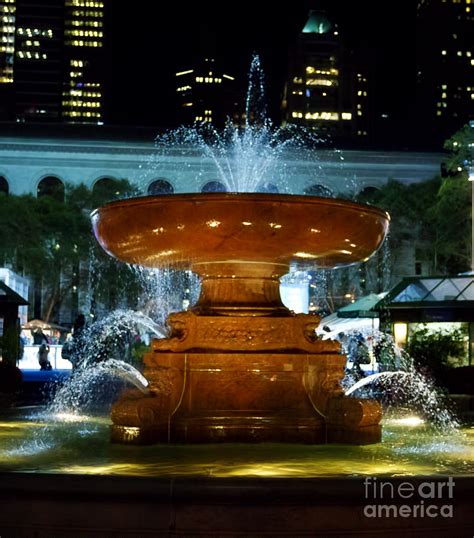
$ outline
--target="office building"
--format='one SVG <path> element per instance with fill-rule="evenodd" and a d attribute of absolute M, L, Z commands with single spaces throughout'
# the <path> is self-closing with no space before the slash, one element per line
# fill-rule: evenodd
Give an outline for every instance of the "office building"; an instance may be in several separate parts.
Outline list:
<path fill-rule="evenodd" d="M 103 121 L 103 87 L 101 70 L 103 66 L 102 51 L 104 40 L 104 0 L 0 0 L 0 94 L 4 100 L 4 106 L 0 108 L 1 119 L 25 122 L 38 122 L 99 123 Z"/>
<path fill-rule="evenodd" d="M 440 147 L 445 140 L 474 118 L 474 0 L 420 0 L 417 5 L 416 50 L 417 71 L 416 90 L 416 114 L 421 136 L 426 136 L 429 141 Z"/>
<path fill-rule="evenodd" d="M 369 133 L 367 110 L 369 92 L 367 74 L 351 60 L 349 50 L 345 49 L 337 25 L 329 18 L 325 12 L 312 10 L 307 21 L 290 52 L 288 80 L 286 84 L 282 106 L 283 112 L 283 123 L 299 124 L 316 130 L 323 136 L 327 135 L 333 139 L 344 140 L 356 138 L 365 139 Z"/>
<path fill-rule="evenodd" d="M 213 58 L 204 58 L 204 59 L 188 69 L 183 69 L 176 73 L 176 89 L 178 96 L 179 109 L 178 120 L 185 125 L 196 123 L 211 123 L 217 126 L 223 126 L 228 118 L 235 124 L 240 124 L 242 117 L 242 101 L 237 90 L 235 77 L 229 74 L 220 67 Z"/>
<path fill-rule="evenodd" d="M 104 2 L 87 0 L 66 0 L 65 24 L 64 39 L 66 62 L 63 86 L 62 115 L 65 121 L 77 123 L 103 123 L 103 88 L 101 70 L 103 66 L 104 24 Z"/>

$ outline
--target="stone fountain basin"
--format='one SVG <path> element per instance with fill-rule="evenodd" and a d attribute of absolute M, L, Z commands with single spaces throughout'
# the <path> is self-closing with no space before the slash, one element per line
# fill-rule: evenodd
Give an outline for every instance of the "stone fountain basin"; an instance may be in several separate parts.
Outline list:
<path fill-rule="evenodd" d="M 111 255 L 125 262 L 152 267 L 167 265 L 190 266 L 213 263 L 248 262 L 266 263 L 289 266 L 292 261 L 323 268 L 348 265 L 367 260 L 383 242 L 389 226 L 389 215 L 380 209 L 341 200 L 306 196 L 252 193 L 200 193 L 142 197 L 113 202 L 93 211 L 91 216 L 95 235 L 102 247 Z"/>

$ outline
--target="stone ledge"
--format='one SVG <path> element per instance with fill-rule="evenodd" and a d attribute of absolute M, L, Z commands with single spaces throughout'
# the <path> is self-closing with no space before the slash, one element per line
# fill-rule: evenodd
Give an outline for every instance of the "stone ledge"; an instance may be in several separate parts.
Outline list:
<path fill-rule="evenodd" d="M 453 519 L 435 518 L 387 518 L 371 519 L 363 516 L 364 496 L 363 478 L 302 478 L 296 479 L 274 478 L 178 478 L 21 474 L 0 474 L 0 499 L 2 503 L 0 514 L 0 534 L 5 537 L 40 538 L 83 538 L 164 536 L 257 537 L 349 536 L 394 537 L 404 536 L 464 538 L 471 535 L 474 527 L 474 513 L 471 508 L 474 497 L 474 477 L 455 477 L 454 514 Z M 445 477 L 408 477 L 413 485 L 425 481 L 444 482 Z M 407 477 L 387 478 L 394 484 L 407 481 Z"/>

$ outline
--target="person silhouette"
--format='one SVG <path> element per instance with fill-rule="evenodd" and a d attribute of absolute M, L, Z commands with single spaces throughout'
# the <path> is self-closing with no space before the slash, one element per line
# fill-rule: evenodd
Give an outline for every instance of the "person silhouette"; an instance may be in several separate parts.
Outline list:
<path fill-rule="evenodd" d="M 41 328 L 37 328 L 33 333 L 33 344 L 35 345 L 48 344 L 49 342 L 47 336 L 46 336 Z"/>
<path fill-rule="evenodd" d="M 50 349 L 49 345 L 45 343 L 42 343 L 39 348 L 38 351 L 38 359 L 40 367 L 40 370 L 51 370 L 52 366 L 48 358 L 48 356 Z"/>

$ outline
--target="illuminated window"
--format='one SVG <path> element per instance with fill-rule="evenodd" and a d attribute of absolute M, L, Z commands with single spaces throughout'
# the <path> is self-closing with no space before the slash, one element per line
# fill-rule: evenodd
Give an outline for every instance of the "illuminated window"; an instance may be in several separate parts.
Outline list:
<path fill-rule="evenodd" d="M 311 113 L 309 112 L 304 115 L 305 119 L 310 120 L 336 121 L 340 120 L 339 119 L 339 114 L 336 112 L 317 112 Z"/>
<path fill-rule="evenodd" d="M 394 323 L 393 327 L 395 343 L 400 346 L 406 345 L 408 332 L 408 327 L 406 323 Z"/>
<path fill-rule="evenodd" d="M 326 79 L 322 79 L 320 78 L 316 79 L 312 78 L 308 78 L 306 81 L 306 85 L 311 86 L 324 86 L 331 87 L 329 86 L 337 85 L 337 81 Z"/>
<path fill-rule="evenodd" d="M 193 73 L 194 70 L 191 69 L 191 70 L 182 71 L 175 74 L 175 76 L 182 76 L 188 74 Z"/>

